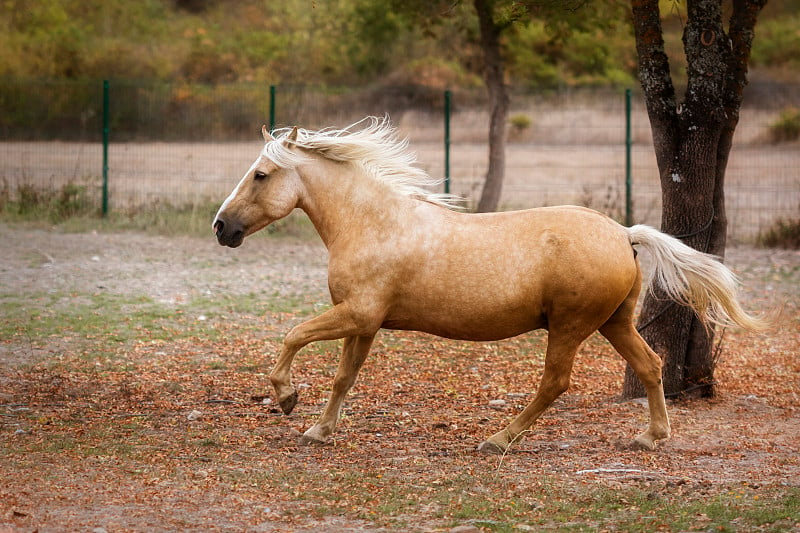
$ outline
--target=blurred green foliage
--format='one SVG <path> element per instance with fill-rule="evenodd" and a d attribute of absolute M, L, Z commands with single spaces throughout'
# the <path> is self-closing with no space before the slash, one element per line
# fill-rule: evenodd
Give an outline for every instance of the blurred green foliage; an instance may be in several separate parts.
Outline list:
<path fill-rule="evenodd" d="M 413 4 L 370 0 L 313 1 L 309 0 L 136 0 L 0 0 L 0 73 L 1 77 L 148 79 L 210 83 L 252 81 L 280 84 L 293 83 L 346 84 L 372 83 L 387 78 L 395 82 L 416 81 L 420 64 L 427 64 L 425 84 L 472 83 L 481 76 L 481 57 L 474 11 L 471 2 L 425 2 L 422 13 Z M 506 61 L 511 83 L 523 88 L 561 86 L 630 84 L 635 78 L 636 62 L 626 3 L 615 0 L 612 8 L 581 2 L 569 10 L 533 9 L 531 16 L 515 2 L 497 0 L 496 16 L 510 23 L 505 38 Z M 800 0 L 772 0 L 759 23 L 753 54 L 753 65 L 797 72 L 799 40 Z M 662 2 L 664 17 L 682 18 L 681 2 Z"/>
<path fill-rule="evenodd" d="M 796 141 L 800 136 L 800 109 L 790 107 L 782 111 L 777 119 L 769 127 L 771 140 L 775 143 Z"/>

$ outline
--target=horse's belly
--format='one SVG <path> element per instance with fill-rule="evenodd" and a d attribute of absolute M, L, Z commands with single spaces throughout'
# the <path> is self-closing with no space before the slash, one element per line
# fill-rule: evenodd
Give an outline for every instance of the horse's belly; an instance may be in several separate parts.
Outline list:
<path fill-rule="evenodd" d="M 421 323 L 413 321 L 398 321 L 388 320 L 381 326 L 385 329 L 414 331 L 418 331 L 449 339 L 473 341 L 495 341 L 510 338 L 542 327 L 542 325 L 523 326 L 514 328 L 509 327 L 499 328 L 493 327 L 488 329 L 480 326 L 473 328 L 464 328 L 462 324 L 439 324 L 432 322 Z"/>
<path fill-rule="evenodd" d="M 420 302 L 415 306 L 398 306 L 387 317 L 381 327 L 388 329 L 411 330 L 424 332 L 447 338 L 463 340 L 482 341 L 501 340 L 546 326 L 546 320 L 541 310 L 528 305 L 496 303 L 491 301 L 475 302 L 456 302 L 439 300 L 437 301 Z"/>

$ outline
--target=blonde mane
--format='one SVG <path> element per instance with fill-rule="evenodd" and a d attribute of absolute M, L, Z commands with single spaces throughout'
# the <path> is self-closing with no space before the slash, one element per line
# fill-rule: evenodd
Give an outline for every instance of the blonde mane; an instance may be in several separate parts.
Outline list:
<path fill-rule="evenodd" d="M 334 161 L 351 162 L 359 165 L 374 179 L 386 184 L 400 194 L 449 208 L 458 208 L 461 200 L 458 196 L 431 192 L 431 188 L 441 185 L 443 181 L 431 177 L 423 170 L 416 166 L 416 154 L 408 150 L 408 139 L 399 139 L 388 118 L 369 117 L 342 129 L 325 129 L 317 131 L 298 129 L 297 140 L 290 141 L 291 128 L 279 129 L 273 135 L 277 138 L 265 145 L 262 154 L 281 167 L 290 168 L 300 164 L 304 159 L 303 155 L 288 149 L 293 145 L 319 154 Z M 368 121 L 364 128 L 353 130 L 358 126 Z"/>

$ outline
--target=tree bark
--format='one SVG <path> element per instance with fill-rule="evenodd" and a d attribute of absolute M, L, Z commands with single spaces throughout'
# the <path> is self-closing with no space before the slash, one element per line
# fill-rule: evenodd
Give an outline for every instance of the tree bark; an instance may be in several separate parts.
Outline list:
<path fill-rule="evenodd" d="M 486 177 L 479 202 L 476 211 L 481 212 L 497 211 L 500 201 L 505 170 L 506 125 L 510 100 L 504 80 L 504 65 L 501 50 L 500 37 L 504 27 L 494 21 L 494 0 L 474 0 L 474 4 L 479 20 L 481 45 L 484 56 L 484 78 L 489 96 L 490 110 L 489 141 L 489 159 Z"/>
<path fill-rule="evenodd" d="M 724 179 L 734 131 L 738 121 L 754 28 L 758 14 L 766 0 L 734 0 L 729 35 L 723 30 L 721 0 L 687 1 L 688 13 L 683 39 L 687 62 L 688 83 L 684 101 L 677 105 L 664 46 L 657 0 L 633 0 L 632 4 L 640 77 L 651 126 L 662 190 L 662 231 L 678 237 L 693 248 L 724 258 L 727 224 L 724 200 Z M 657 286 L 645 296 L 638 327 L 643 337 L 664 360 L 663 375 L 665 394 L 671 396 L 689 393 L 705 396 L 714 395 L 714 372 L 716 363 L 713 351 L 714 331 L 701 323 L 690 309 L 668 301 Z M 644 395 L 644 390 L 631 370 L 627 368 L 622 396 L 635 397 Z"/>

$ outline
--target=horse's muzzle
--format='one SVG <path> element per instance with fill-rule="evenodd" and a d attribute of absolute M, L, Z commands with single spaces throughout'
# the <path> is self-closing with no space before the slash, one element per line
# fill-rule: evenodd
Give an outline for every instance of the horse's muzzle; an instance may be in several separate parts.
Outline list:
<path fill-rule="evenodd" d="M 241 245 L 244 239 L 245 234 L 243 226 L 241 224 L 226 222 L 218 218 L 213 225 L 214 232 L 220 245 L 228 246 L 232 248 L 235 248 Z"/>

